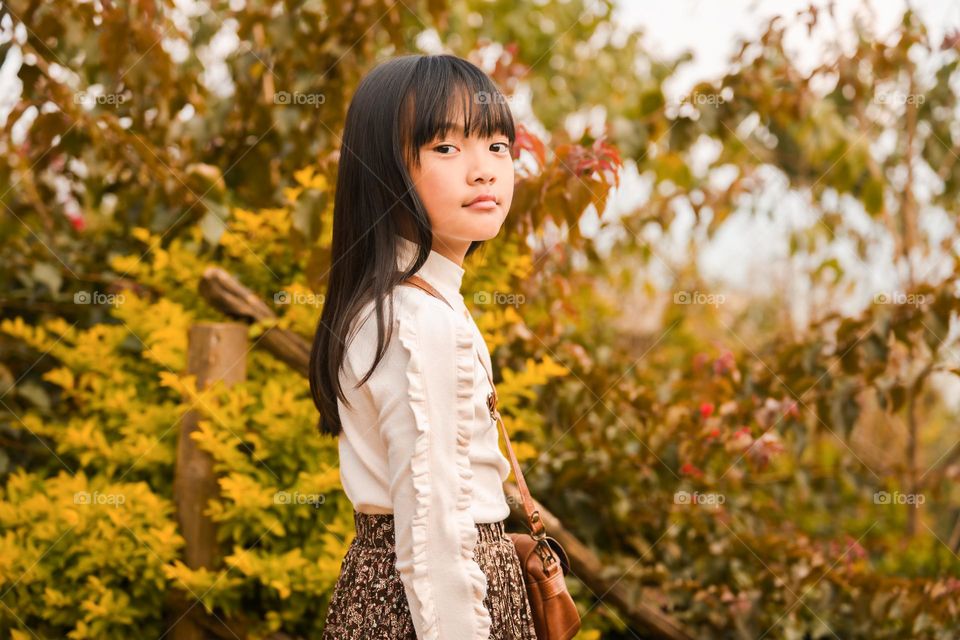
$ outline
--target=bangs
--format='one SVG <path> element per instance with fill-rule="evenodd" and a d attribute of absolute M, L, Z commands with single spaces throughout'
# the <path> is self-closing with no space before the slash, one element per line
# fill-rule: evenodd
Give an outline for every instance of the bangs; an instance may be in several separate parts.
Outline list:
<path fill-rule="evenodd" d="M 485 73 L 451 56 L 428 56 L 418 63 L 423 67 L 418 70 L 404 100 L 399 128 L 401 145 L 404 150 L 404 157 L 419 165 L 419 150 L 423 145 L 454 132 L 469 137 L 491 138 L 498 134 L 506 137 L 512 146 L 515 140 L 514 120 L 507 100 Z"/>

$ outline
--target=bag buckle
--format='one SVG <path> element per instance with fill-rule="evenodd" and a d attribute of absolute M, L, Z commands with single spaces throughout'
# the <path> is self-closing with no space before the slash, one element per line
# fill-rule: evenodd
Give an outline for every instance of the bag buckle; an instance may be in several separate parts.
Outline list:
<path fill-rule="evenodd" d="M 552 565 L 556 563 L 557 559 L 551 552 L 549 543 L 544 539 L 540 539 L 537 544 L 535 549 L 537 554 L 540 558 L 544 572 L 549 574 L 552 569 Z"/>
<path fill-rule="evenodd" d="M 495 390 L 488 393 L 487 398 L 486 404 L 492 420 L 497 421 L 500 417 L 497 407 L 497 398 Z"/>

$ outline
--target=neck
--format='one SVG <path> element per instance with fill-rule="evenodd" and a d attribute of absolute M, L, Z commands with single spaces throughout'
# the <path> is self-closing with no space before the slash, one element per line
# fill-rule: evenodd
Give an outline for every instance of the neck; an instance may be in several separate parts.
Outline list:
<path fill-rule="evenodd" d="M 455 241 L 442 238 L 434 233 L 432 241 L 431 250 L 462 267 L 466 254 L 472 243 L 469 241 Z M 398 232 L 398 235 L 412 242 L 416 242 L 412 234 L 405 230 Z"/>

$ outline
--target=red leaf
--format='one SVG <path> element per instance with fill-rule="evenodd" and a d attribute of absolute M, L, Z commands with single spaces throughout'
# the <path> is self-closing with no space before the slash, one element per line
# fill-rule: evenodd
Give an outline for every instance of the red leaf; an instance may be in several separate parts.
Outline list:
<path fill-rule="evenodd" d="M 535 135 L 521 123 L 517 125 L 516 132 L 516 136 L 512 150 L 512 157 L 515 159 L 519 158 L 521 150 L 528 150 L 537 160 L 540 167 L 543 167 L 546 163 L 546 148 L 542 140 Z"/>

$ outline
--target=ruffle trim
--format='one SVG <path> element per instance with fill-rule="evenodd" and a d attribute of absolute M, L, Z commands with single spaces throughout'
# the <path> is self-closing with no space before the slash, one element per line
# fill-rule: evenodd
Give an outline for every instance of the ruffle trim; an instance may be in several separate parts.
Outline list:
<path fill-rule="evenodd" d="M 409 353 L 410 360 L 406 373 L 411 404 L 418 432 L 415 443 L 412 464 L 412 478 L 415 491 L 416 507 L 412 521 L 413 589 L 421 605 L 426 640 L 439 640 L 439 626 L 436 604 L 427 572 L 428 551 L 427 546 L 429 510 L 431 498 L 430 455 L 430 420 L 423 380 L 422 355 L 415 328 L 416 324 L 412 308 L 416 304 L 400 304 L 405 318 L 399 324 L 399 340 Z M 473 557 L 478 535 L 470 509 L 473 496 L 473 474 L 468 457 L 471 440 L 474 415 L 473 396 L 474 374 L 474 344 L 470 330 L 464 323 L 456 321 L 456 353 L 457 385 L 456 403 L 457 431 L 456 464 L 459 480 L 455 519 L 459 536 L 462 560 L 473 591 L 473 601 L 476 618 L 479 622 L 475 638 L 479 640 L 488 640 L 492 623 L 490 614 L 484 603 L 487 592 L 487 578 Z"/>

